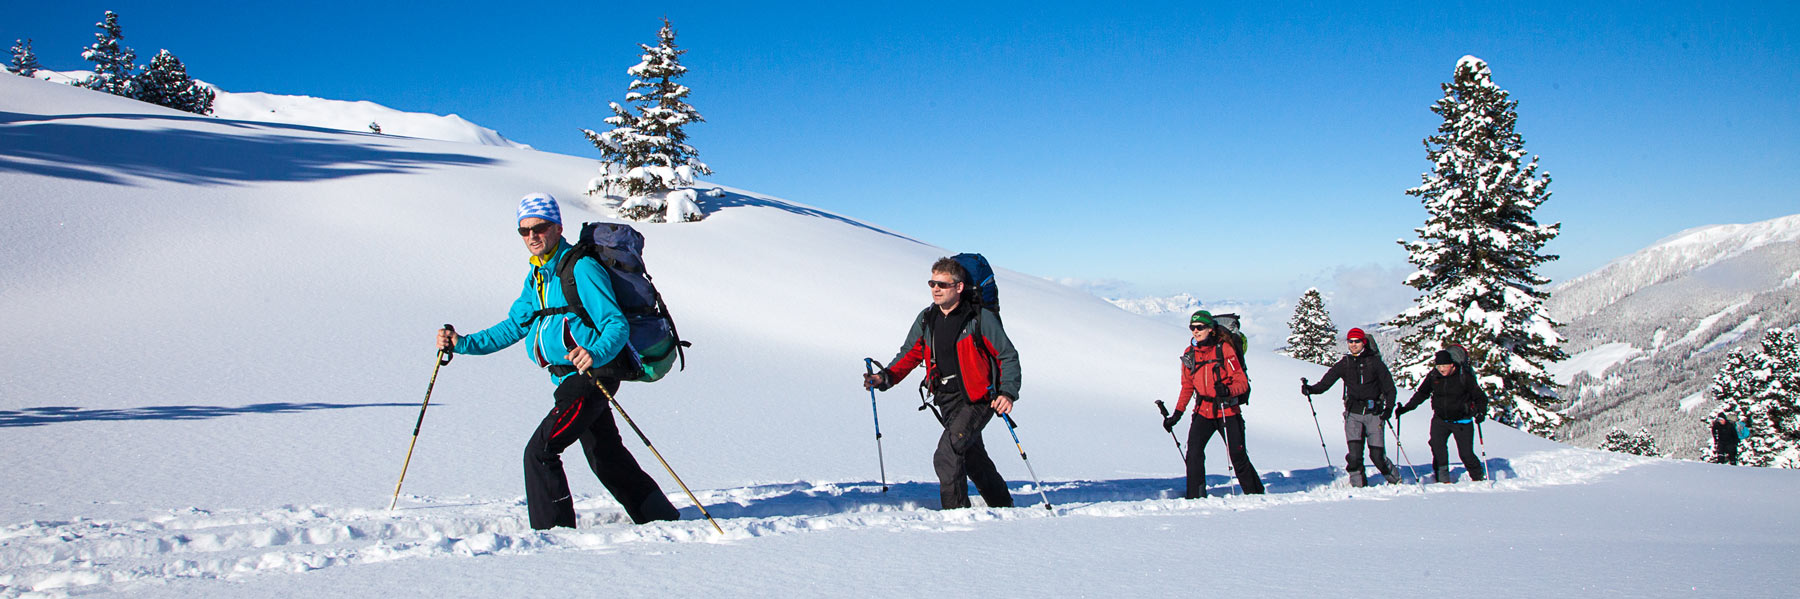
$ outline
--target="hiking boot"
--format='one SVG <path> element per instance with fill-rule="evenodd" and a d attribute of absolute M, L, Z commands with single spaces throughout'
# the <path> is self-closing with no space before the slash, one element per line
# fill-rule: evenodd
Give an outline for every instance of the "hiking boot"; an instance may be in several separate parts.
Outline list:
<path fill-rule="evenodd" d="M 1389 471 L 1382 474 L 1388 484 L 1400 484 L 1402 480 L 1401 476 L 1396 472 Z"/>
<path fill-rule="evenodd" d="M 1366 475 L 1361 472 L 1353 472 L 1349 474 L 1349 482 L 1352 487 L 1360 488 L 1366 486 Z"/>
<path fill-rule="evenodd" d="M 1434 482 L 1447 484 L 1454 482 L 1447 467 L 1441 468 L 1434 468 Z"/>

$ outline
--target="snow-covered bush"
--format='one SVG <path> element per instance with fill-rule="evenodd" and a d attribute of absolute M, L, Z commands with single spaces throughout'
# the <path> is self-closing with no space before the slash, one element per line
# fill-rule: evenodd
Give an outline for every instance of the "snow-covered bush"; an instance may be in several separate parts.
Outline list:
<path fill-rule="evenodd" d="M 639 44 L 644 51 L 641 62 L 627 71 L 634 78 L 625 99 L 627 105 L 608 103 L 613 114 L 604 121 L 614 127 L 604 133 L 583 129 L 584 136 L 602 153 L 602 175 L 589 185 L 589 193 L 622 197 L 620 217 L 659 222 L 680 222 L 698 220 L 702 214 L 691 200 L 686 202 L 664 195 L 694 185 L 697 176 L 713 172 L 697 158 L 697 151 L 686 143 L 685 125 L 704 121 L 703 117 L 685 101 L 691 89 L 674 81 L 688 70 L 678 62 L 684 51 L 675 47 L 675 33 L 669 21 L 664 19 L 657 46 Z M 652 207 L 674 208 L 677 213 Z"/>
<path fill-rule="evenodd" d="M 1287 348 L 1282 352 L 1293 358 L 1321 365 L 1332 365 L 1337 357 L 1337 346 L 1338 330 L 1324 306 L 1322 296 L 1315 287 L 1306 291 L 1300 299 L 1288 324 L 1291 332 L 1287 339 Z"/>
<path fill-rule="evenodd" d="M 1641 428 L 1635 433 L 1630 433 L 1615 427 L 1610 430 L 1598 449 L 1609 451 L 1651 457 L 1657 457 L 1661 455 L 1654 437 L 1647 429 Z"/>

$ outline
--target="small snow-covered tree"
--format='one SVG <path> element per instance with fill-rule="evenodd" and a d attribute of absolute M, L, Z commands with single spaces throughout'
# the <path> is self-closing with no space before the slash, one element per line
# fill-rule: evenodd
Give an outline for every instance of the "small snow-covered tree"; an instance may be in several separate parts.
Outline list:
<path fill-rule="evenodd" d="M 1614 427 L 1608 433 L 1599 447 L 1602 450 L 1651 457 L 1657 457 L 1661 455 L 1653 435 L 1646 428 L 1641 428 L 1635 433 L 1630 433 Z"/>
<path fill-rule="evenodd" d="M 11 60 L 7 68 L 9 72 L 26 77 L 34 77 L 37 70 L 42 68 L 33 52 L 31 38 L 30 39 L 16 40 L 11 49 Z"/>
<path fill-rule="evenodd" d="M 621 205 L 621 216 L 643 220 L 662 220 L 667 216 L 667 207 L 681 203 L 678 198 L 669 197 L 669 193 L 694 183 L 697 176 L 711 173 L 711 169 L 697 158 L 697 151 L 687 143 L 686 125 L 705 121 L 687 101 L 691 89 L 674 81 L 686 74 L 687 68 L 680 64 L 680 56 L 686 52 L 676 46 L 673 25 L 665 17 L 656 46 L 640 44 L 644 52 L 640 63 L 627 70 L 632 77 L 625 100 L 630 107 L 609 103 L 613 116 L 604 120 L 614 128 L 603 133 L 583 129 L 584 136 L 602 153 L 602 174 L 599 187 L 607 193 L 615 193 L 627 197 Z M 698 210 L 673 220 L 698 220 Z"/>
<path fill-rule="evenodd" d="M 1709 424 L 1721 415 L 1735 414 L 1743 421 L 1748 433 L 1738 446 L 1739 464 L 1752 466 L 1800 468 L 1800 347 L 1800 340 L 1794 333 L 1771 328 L 1763 337 L 1761 351 L 1748 353 L 1734 349 L 1721 364 L 1710 390 L 1718 404 L 1706 419 Z M 1708 461 L 1719 461 L 1715 447 L 1706 452 Z"/>
<path fill-rule="evenodd" d="M 116 12 L 107 11 L 102 22 L 94 25 L 102 31 L 95 34 L 96 42 L 83 51 L 82 58 L 95 64 L 92 75 L 77 85 L 87 88 L 129 98 L 136 98 L 135 75 L 137 70 L 135 52 L 123 44 L 123 36 Z"/>
<path fill-rule="evenodd" d="M 1322 365 L 1332 365 L 1336 360 L 1338 331 L 1323 303 L 1322 294 L 1315 288 L 1310 288 L 1302 295 L 1288 324 L 1292 333 L 1287 338 L 1285 354 L 1296 359 Z"/>
<path fill-rule="evenodd" d="M 1458 343 L 1468 350 L 1471 366 L 1490 398 L 1490 410 L 1497 421 L 1549 437 L 1564 418 L 1553 405 L 1558 401 L 1556 386 L 1545 366 L 1568 358 L 1561 348 L 1562 339 L 1545 305 L 1550 293 L 1537 288 L 1548 283 L 1534 268 L 1557 257 L 1540 253 L 1541 248 L 1558 234 L 1561 224 L 1541 225 L 1531 215 L 1549 196 L 1550 176 L 1538 174 L 1536 156 L 1525 162 L 1522 137 L 1514 131 L 1517 102 L 1493 82 L 1486 62 L 1468 55 L 1457 62 L 1452 82 L 1442 86 L 1444 94 L 1431 108 L 1444 119 L 1436 134 L 1423 140 L 1433 169 L 1422 175 L 1422 184 L 1405 193 L 1420 198 L 1429 215 L 1416 242 L 1399 241 L 1418 270 L 1404 282 L 1422 292 L 1414 305 L 1389 323 L 1406 331 L 1396 363 L 1406 365 L 1397 376 L 1407 386 L 1416 385 L 1427 372 L 1432 354 L 1444 343 Z"/>
<path fill-rule="evenodd" d="M 210 115 L 215 97 L 213 90 L 189 77 L 183 63 L 174 55 L 165 49 L 160 51 L 136 79 L 137 98 L 142 101 L 196 114 Z"/>

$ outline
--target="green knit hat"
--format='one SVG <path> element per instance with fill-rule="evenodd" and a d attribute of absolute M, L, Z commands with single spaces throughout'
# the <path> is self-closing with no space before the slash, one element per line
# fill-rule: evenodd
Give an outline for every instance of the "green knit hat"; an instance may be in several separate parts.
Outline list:
<path fill-rule="evenodd" d="M 1190 326 L 1200 324 L 1210 326 L 1215 324 L 1215 320 L 1212 314 L 1206 310 L 1198 310 L 1191 315 L 1190 320 Z"/>

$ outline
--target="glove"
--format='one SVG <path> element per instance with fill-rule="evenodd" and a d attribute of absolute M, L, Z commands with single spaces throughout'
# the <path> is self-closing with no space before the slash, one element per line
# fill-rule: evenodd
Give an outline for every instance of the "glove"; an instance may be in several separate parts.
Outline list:
<path fill-rule="evenodd" d="M 1395 411 L 1390 405 L 1390 408 L 1382 412 L 1381 417 L 1382 420 L 1390 420 L 1395 415 Z"/>
<path fill-rule="evenodd" d="M 1313 394 L 1310 389 L 1310 385 L 1306 383 L 1304 378 L 1300 387 L 1302 395 L 1309 395 Z"/>
<path fill-rule="evenodd" d="M 1475 416 L 1475 421 L 1478 423 L 1483 423 L 1487 418 L 1486 412 L 1478 412 Z"/>
<path fill-rule="evenodd" d="M 873 373 L 866 373 L 864 376 L 864 385 L 865 389 L 877 389 L 885 392 L 890 386 L 887 373 L 885 370 Z"/>
<path fill-rule="evenodd" d="M 1394 412 L 1398 415 L 1403 415 L 1408 412 L 1414 409 L 1413 406 L 1408 405 L 1406 406 L 1401 406 Z"/>
<path fill-rule="evenodd" d="M 1163 420 L 1163 426 L 1167 431 L 1172 433 L 1174 428 L 1178 423 L 1182 417 L 1183 413 L 1182 411 L 1175 411 Z"/>

